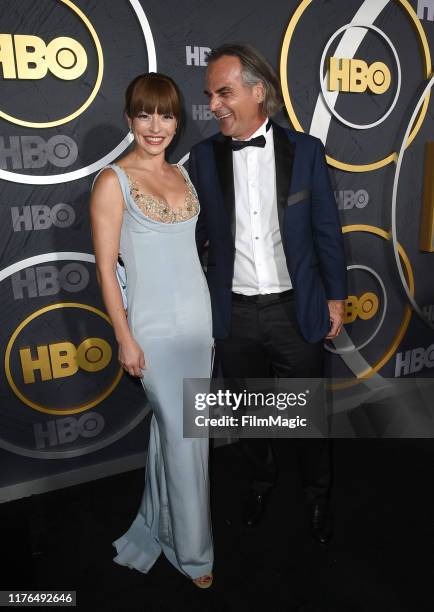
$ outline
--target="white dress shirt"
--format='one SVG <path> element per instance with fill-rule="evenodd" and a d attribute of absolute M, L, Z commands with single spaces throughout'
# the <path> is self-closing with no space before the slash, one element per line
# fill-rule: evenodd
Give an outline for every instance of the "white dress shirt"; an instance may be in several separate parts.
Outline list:
<path fill-rule="evenodd" d="M 252 146 L 232 152 L 233 162 L 235 197 L 235 220 L 236 224 L 234 273 L 232 291 L 245 295 L 278 293 L 291 289 L 292 285 L 287 268 L 279 225 L 277 207 L 275 162 L 273 132 L 272 128 L 266 131 L 267 119 L 250 138 L 263 135 L 267 141 L 264 148 Z"/>

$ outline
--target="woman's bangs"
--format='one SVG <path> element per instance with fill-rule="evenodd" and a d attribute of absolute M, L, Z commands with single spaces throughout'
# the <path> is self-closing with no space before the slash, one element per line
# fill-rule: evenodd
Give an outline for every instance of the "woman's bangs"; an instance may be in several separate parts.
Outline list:
<path fill-rule="evenodd" d="M 155 111 L 159 114 L 175 114 L 173 104 L 173 93 L 169 84 L 161 80 L 154 79 L 138 84 L 134 92 L 131 107 L 132 115 L 137 116 L 142 112 L 152 115 Z"/>

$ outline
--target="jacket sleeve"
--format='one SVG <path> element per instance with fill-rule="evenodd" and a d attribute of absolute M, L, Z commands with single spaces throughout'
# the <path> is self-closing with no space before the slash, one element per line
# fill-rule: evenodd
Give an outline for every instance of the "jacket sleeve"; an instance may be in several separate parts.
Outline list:
<path fill-rule="evenodd" d="M 313 172 L 312 185 L 312 218 L 313 236 L 315 247 L 319 261 L 321 277 L 323 282 L 328 300 L 335 300 L 346 299 L 347 294 L 346 264 L 341 224 L 325 158 L 325 150 L 321 141 L 317 140 L 312 172 Z"/>
<path fill-rule="evenodd" d="M 206 215 L 205 204 L 201 199 L 201 193 L 198 168 L 197 167 L 197 150 L 194 146 L 190 153 L 189 160 L 189 175 L 199 197 L 200 210 L 198 220 L 196 226 L 196 242 L 199 255 L 201 258 L 206 248 L 206 244 L 208 240 L 208 228 Z"/>

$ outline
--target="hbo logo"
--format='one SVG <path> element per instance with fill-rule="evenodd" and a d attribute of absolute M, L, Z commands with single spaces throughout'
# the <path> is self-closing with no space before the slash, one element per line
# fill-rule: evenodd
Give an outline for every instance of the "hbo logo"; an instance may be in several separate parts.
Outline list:
<path fill-rule="evenodd" d="M 186 46 L 186 64 L 189 66 L 193 65 L 200 66 L 207 66 L 207 58 L 206 60 L 207 54 L 212 50 L 208 47 L 190 46 Z"/>
<path fill-rule="evenodd" d="M 199 105 L 193 104 L 192 107 L 192 118 L 195 120 L 209 120 L 213 119 L 213 115 L 210 109 L 209 105 Z"/>
<path fill-rule="evenodd" d="M 51 208 L 45 205 L 38 205 L 19 207 L 11 207 L 12 224 L 14 232 L 18 232 L 24 230 L 43 230 L 48 229 L 53 225 L 58 228 L 66 228 L 71 226 L 74 222 L 76 217 L 74 209 L 70 205 L 63 203 L 59 203 Z"/>
<path fill-rule="evenodd" d="M 369 200 L 369 193 L 365 190 L 361 189 L 355 192 L 352 190 L 343 190 L 335 191 L 335 197 L 339 210 L 349 210 L 355 208 L 363 208 L 368 204 Z"/>
<path fill-rule="evenodd" d="M 4 79 L 41 79 L 45 77 L 48 71 L 61 80 L 75 80 L 83 74 L 87 66 L 87 55 L 85 50 L 79 42 L 69 37 L 60 37 L 53 39 L 47 46 L 41 38 L 31 35 L 20 35 L 0 34 L 0 62 L 2 66 Z"/>
<path fill-rule="evenodd" d="M 427 320 L 428 320 L 433 323 L 434 323 L 434 305 L 429 305 L 422 307 L 422 311 Z"/>
<path fill-rule="evenodd" d="M 73 343 L 68 341 L 55 343 L 48 345 L 41 345 L 36 347 L 36 358 L 32 357 L 31 349 L 27 347 L 19 350 L 24 383 L 26 384 L 35 383 L 35 371 L 39 372 L 42 381 L 68 377 L 77 373 L 80 368 L 88 372 L 97 372 L 103 369 L 110 363 L 112 355 L 112 348 L 106 340 L 99 338 L 86 338 L 76 348 Z"/>
<path fill-rule="evenodd" d="M 11 275 L 11 279 L 14 298 L 16 300 L 25 298 L 30 298 L 55 295 L 62 290 L 73 293 L 81 291 L 88 285 L 90 276 L 86 267 L 76 262 L 67 264 L 60 269 L 53 265 L 43 265 L 35 267 L 30 267 L 24 270 Z"/>
<path fill-rule="evenodd" d="M 345 304 L 345 313 L 344 324 L 350 323 L 354 322 L 357 317 L 363 320 L 369 320 L 375 315 L 378 310 L 379 302 L 378 298 L 373 292 L 367 292 L 358 298 L 357 296 L 349 295 Z"/>
<path fill-rule="evenodd" d="M 434 4 L 433 0 L 418 0 L 417 7 L 417 15 L 421 20 L 426 19 L 430 21 L 434 21 Z"/>
<path fill-rule="evenodd" d="M 103 416 L 96 412 L 90 412 L 84 414 L 78 418 L 70 416 L 49 421 L 45 423 L 38 423 L 34 425 L 35 447 L 39 449 L 75 442 L 79 437 L 88 438 L 96 437 L 103 430 L 105 423 Z"/>
<path fill-rule="evenodd" d="M 391 76 L 389 68 L 383 62 L 375 62 L 369 66 L 364 60 L 330 57 L 329 62 L 329 80 L 328 87 L 329 91 L 338 91 L 358 93 L 363 93 L 367 89 L 376 94 L 381 94 L 387 91 L 390 86 L 391 80 Z"/>
<path fill-rule="evenodd" d="M 8 160 L 13 169 L 43 168 L 48 163 L 61 168 L 67 167 L 73 164 L 76 160 L 78 156 L 78 149 L 77 145 L 73 139 L 65 135 L 56 135 L 46 140 L 39 136 L 34 135 L 32 136 L 10 136 L 8 145 L 4 137 L 0 137 L 0 168 L 4 169 L 8 169 Z"/>
<path fill-rule="evenodd" d="M 426 348 L 420 347 L 396 354 L 395 371 L 395 377 L 416 373 L 425 368 L 434 368 L 434 344 L 432 344 Z"/>

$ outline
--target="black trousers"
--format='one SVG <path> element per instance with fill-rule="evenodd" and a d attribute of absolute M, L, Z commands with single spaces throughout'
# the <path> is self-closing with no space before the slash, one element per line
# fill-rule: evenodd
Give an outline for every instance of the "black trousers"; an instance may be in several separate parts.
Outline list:
<path fill-rule="evenodd" d="M 216 365 L 230 386 L 238 388 L 243 378 L 266 378 L 274 376 L 284 378 L 319 378 L 323 376 L 323 349 L 322 342 L 312 344 L 305 341 L 302 336 L 296 320 L 293 292 L 286 292 L 283 296 L 279 294 L 264 295 L 256 302 L 251 299 L 233 294 L 232 323 L 232 332 L 229 338 L 216 341 Z M 283 439 L 284 444 L 295 444 L 300 475 L 306 503 L 322 502 L 328 497 L 331 478 L 330 445 L 327 439 L 299 439 Z M 250 470 L 251 487 L 259 493 L 264 493 L 274 486 L 277 475 L 277 468 L 269 440 L 263 439 L 241 438 L 240 445 Z"/>

